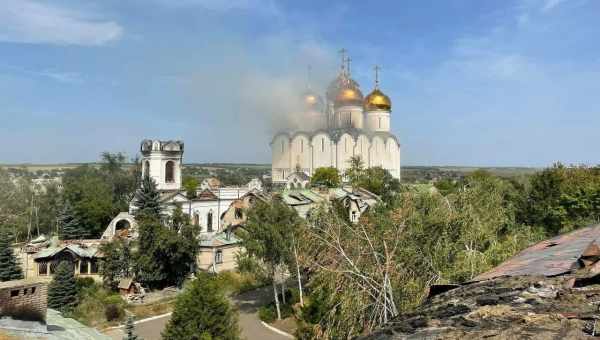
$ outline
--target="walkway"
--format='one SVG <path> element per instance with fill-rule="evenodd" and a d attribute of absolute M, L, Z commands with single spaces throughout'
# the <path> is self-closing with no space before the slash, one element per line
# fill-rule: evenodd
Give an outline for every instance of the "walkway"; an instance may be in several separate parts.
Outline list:
<path fill-rule="evenodd" d="M 270 301 L 270 287 L 266 287 L 242 294 L 233 298 L 233 300 L 239 310 L 239 324 L 241 331 L 242 339 L 251 340 L 289 340 L 289 338 L 268 329 L 262 324 L 258 316 L 258 307 L 264 303 Z M 160 340 L 160 334 L 165 327 L 171 315 L 167 315 L 159 318 L 151 318 L 146 321 L 144 320 L 135 324 L 136 334 L 140 336 L 145 340 Z M 113 339 L 116 340 L 122 340 L 123 336 L 123 328 L 109 330 L 105 332 Z"/>

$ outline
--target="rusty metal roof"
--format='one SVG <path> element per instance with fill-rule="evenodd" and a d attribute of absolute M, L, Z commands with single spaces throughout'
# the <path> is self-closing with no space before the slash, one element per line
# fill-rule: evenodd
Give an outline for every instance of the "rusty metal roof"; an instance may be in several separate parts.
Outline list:
<path fill-rule="evenodd" d="M 503 276 L 537 275 L 554 276 L 568 273 L 580 268 L 585 264 L 579 261 L 582 257 L 593 256 L 596 251 L 599 250 L 598 245 L 600 242 L 600 224 L 580 229 L 540 242 L 526 249 L 493 269 L 474 278 L 473 281 L 480 281 Z"/>

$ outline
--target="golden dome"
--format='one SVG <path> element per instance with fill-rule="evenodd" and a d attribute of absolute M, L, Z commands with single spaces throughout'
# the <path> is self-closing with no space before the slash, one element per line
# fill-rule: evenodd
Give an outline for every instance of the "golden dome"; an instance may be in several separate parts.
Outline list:
<path fill-rule="evenodd" d="M 366 111 L 374 111 L 378 110 L 385 111 L 391 111 L 391 102 L 390 98 L 377 88 L 376 88 L 365 98 L 364 105 Z"/>
<path fill-rule="evenodd" d="M 302 102 L 306 110 L 315 110 L 320 111 L 323 107 L 323 101 L 321 97 L 317 94 L 311 91 L 312 90 L 307 90 L 302 96 Z"/>
<path fill-rule="evenodd" d="M 356 83 L 347 82 L 344 86 L 339 89 L 335 98 L 335 107 L 348 106 L 361 106 L 363 101 L 363 95 L 358 86 L 353 85 Z"/>

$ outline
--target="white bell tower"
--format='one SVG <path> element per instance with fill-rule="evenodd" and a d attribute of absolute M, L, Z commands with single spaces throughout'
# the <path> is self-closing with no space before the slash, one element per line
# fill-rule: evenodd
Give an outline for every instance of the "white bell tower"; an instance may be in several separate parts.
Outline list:
<path fill-rule="evenodd" d="M 141 161 L 142 167 L 142 177 L 148 175 L 153 178 L 157 185 L 157 189 L 161 191 L 173 191 L 181 189 L 181 181 L 182 177 L 181 168 L 184 149 L 184 142 L 178 141 L 142 140 L 141 145 L 141 151 L 142 157 Z"/>

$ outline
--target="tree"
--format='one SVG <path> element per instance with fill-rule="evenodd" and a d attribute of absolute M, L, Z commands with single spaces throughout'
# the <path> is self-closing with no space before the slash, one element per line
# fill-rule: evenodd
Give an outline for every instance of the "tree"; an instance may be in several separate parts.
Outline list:
<path fill-rule="evenodd" d="M 48 287 L 48 307 L 64 312 L 70 312 L 78 303 L 76 281 L 74 275 L 74 264 L 69 261 L 61 261 L 56 268 L 53 278 Z"/>
<path fill-rule="evenodd" d="M 171 226 L 174 230 L 179 231 L 183 226 L 191 224 L 190 223 L 189 215 L 185 214 L 182 209 L 181 204 L 177 204 L 174 209 L 171 218 Z"/>
<path fill-rule="evenodd" d="M 160 194 L 157 189 L 154 179 L 147 175 L 142 181 L 142 186 L 136 191 L 134 205 L 138 209 L 134 212 L 136 219 L 145 218 L 160 220 L 162 213 L 162 209 L 160 201 Z"/>
<path fill-rule="evenodd" d="M 197 194 L 197 190 L 199 183 L 197 178 L 196 177 L 188 176 L 184 176 L 182 182 L 182 184 L 186 191 L 186 197 L 190 199 L 191 199 L 195 198 Z"/>
<path fill-rule="evenodd" d="M 60 232 L 60 236 L 62 240 L 80 239 L 84 238 L 85 234 L 80 220 L 73 209 L 71 204 L 68 200 L 63 203 L 63 208 L 60 213 L 58 217 L 58 223 Z"/>
<path fill-rule="evenodd" d="M 393 177 L 387 170 L 380 167 L 373 167 L 364 170 L 364 175 L 360 177 L 359 186 L 367 190 L 380 196 L 384 202 L 391 202 L 396 194 L 400 191 L 400 183 L 398 179 Z"/>
<path fill-rule="evenodd" d="M 353 186 L 359 186 L 365 174 L 364 171 L 364 163 L 360 155 L 352 156 L 348 162 L 350 167 L 346 170 L 345 175 L 349 182 Z"/>
<path fill-rule="evenodd" d="M 0 230 L 0 281 L 6 281 L 22 279 L 23 275 L 22 271 L 13 252 L 10 234 L 6 231 Z"/>
<path fill-rule="evenodd" d="M 125 335 L 122 340 L 142 340 L 142 338 L 138 336 L 134 333 L 135 329 L 133 319 L 133 317 L 128 315 L 125 327 Z"/>
<path fill-rule="evenodd" d="M 100 267 L 100 273 L 103 279 L 104 285 L 111 290 L 116 290 L 120 279 L 131 276 L 131 272 L 132 262 L 130 248 L 127 240 L 115 240 L 114 241 L 101 245 L 100 250 L 104 256 L 102 260 L 102 264 Z"/>
<path fill-rule="evenodd" d="M 101 158 L 100 172 L 110 186 L 112 191 L 112 199 L 113 207 L 119 211 L 127 211 L 129 203 L 139 182 L 140 175 L 139 162 L 134 159 L 134 166 L 128 167 L 126 155 L 119 153 L 102 152 Z"/>
<path fill-rule="evenodd" d="M 311 186 L 325 186 L 329 188 L 334 188 L 339 186 L 341 182 L 339 174 L 337 169 L 332 167 L 322 167 L 316 169 L 311 179 Z"/>
<path fill-rule="evenodd" d="M 211 339 L 234 340 L 239 339 L 239 330 L 236 315 L 229 301 L 225 296 L 214 277 L 207 273 L 199 273 L 195 280 L 191 281 L 184 291 L 177 298 L 174 310 L 170 320 L 162 334 L 163 340 Z"/>
<path fill-rule="evenodd" d="M 248 218 L 243 232 L 239 233 L 243 245 L 249 255 L 255 257 L 267 265 L 272 279 L 273 293 L 276 306 L 278 319 L 281 319 L 281 315 L 276 285 L 277 281 L 277 276 L 281 270 L 283 265 L 291 262 L 294 245 L 292 236 L 300 221 L 296 211 L 290 208 L 279 199 L 275 199 L 269 202 L 258 201 L 248 212 Z"/>

